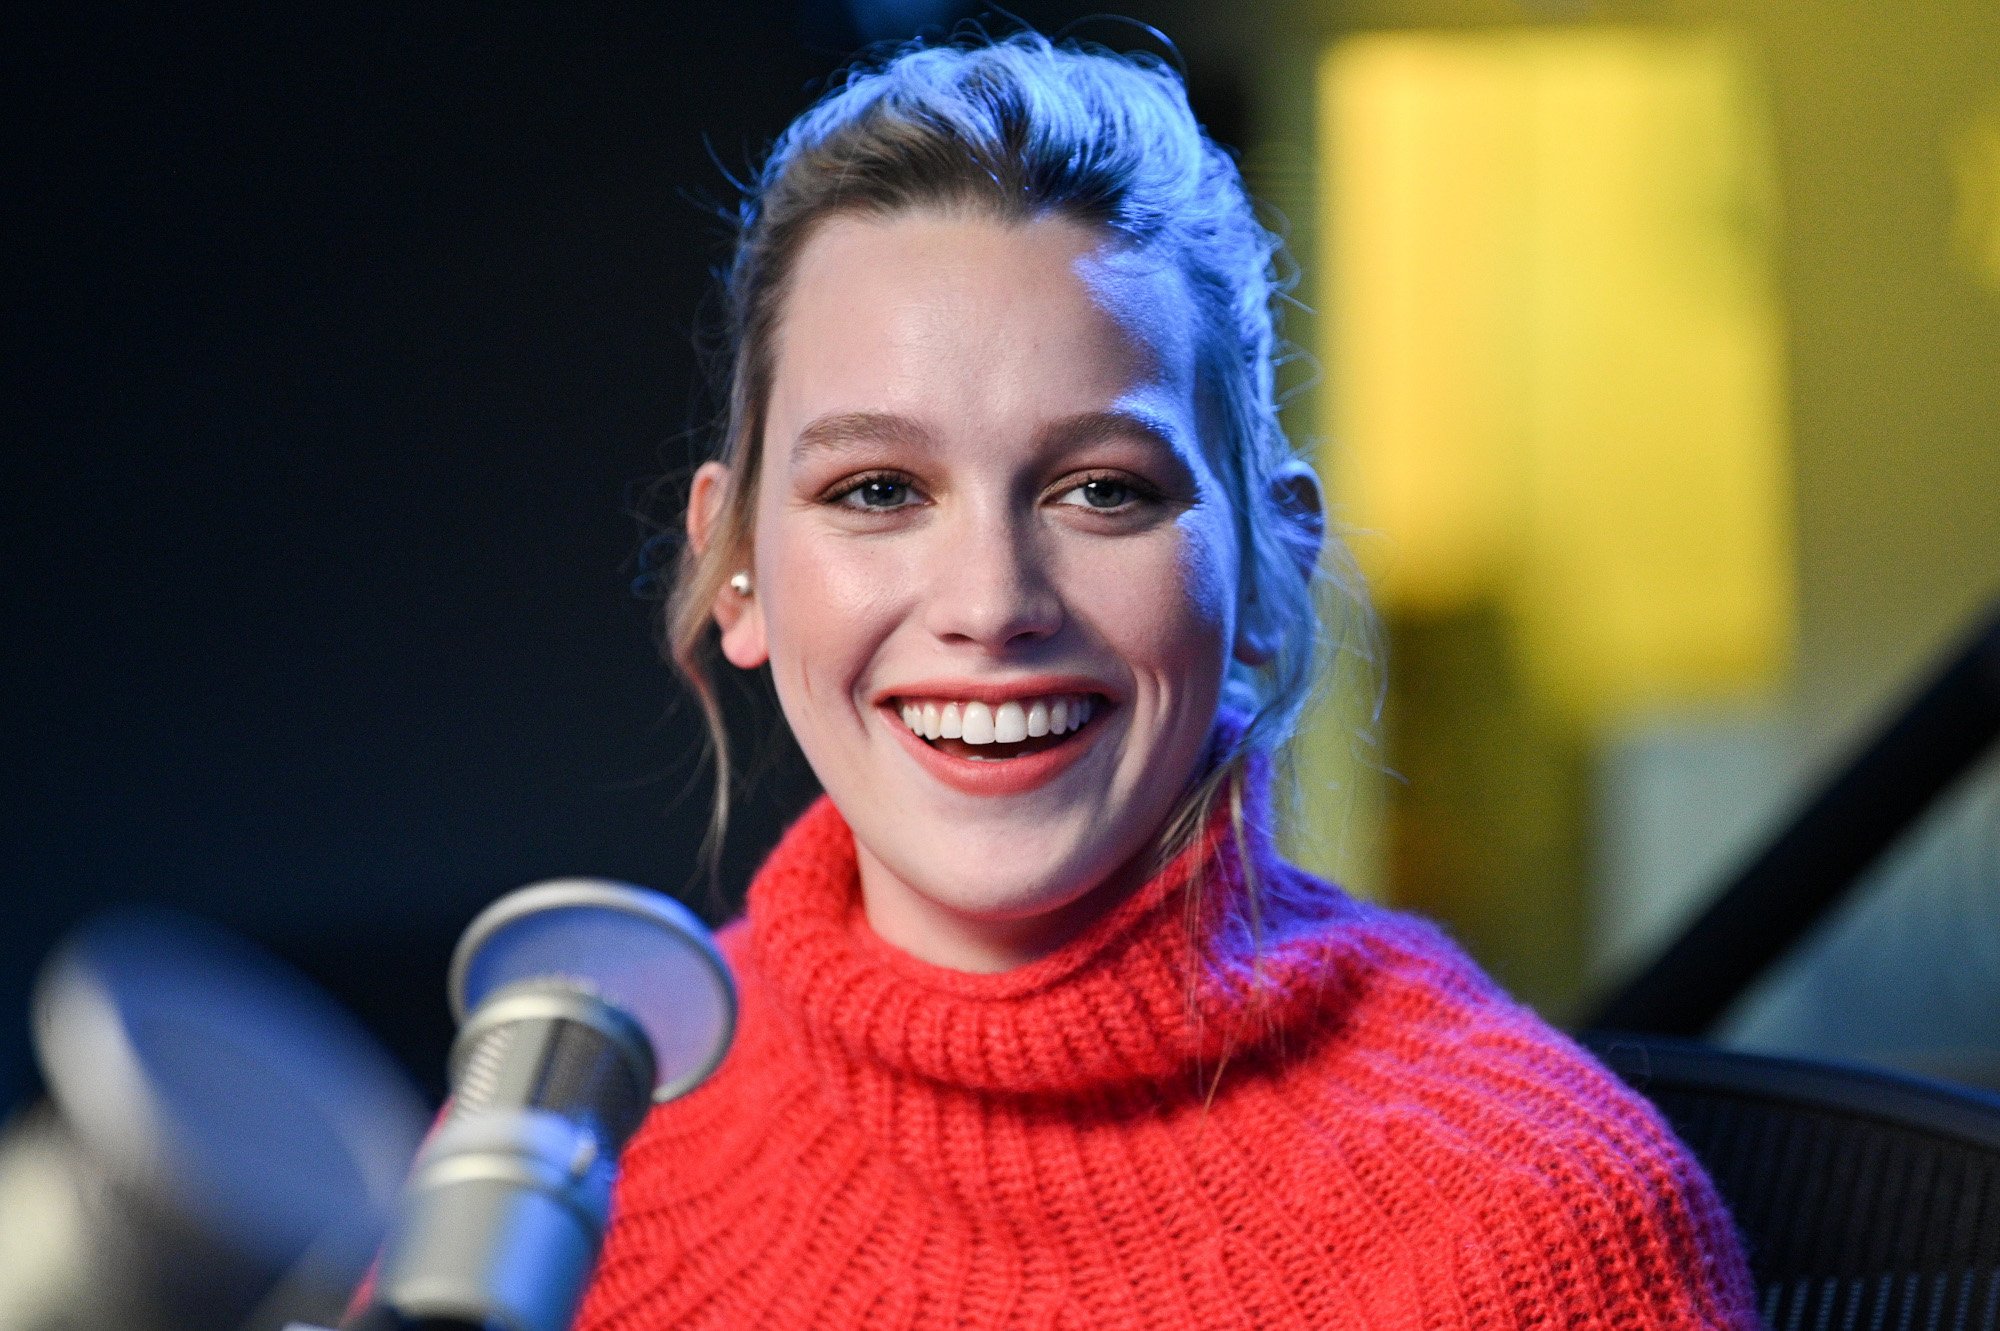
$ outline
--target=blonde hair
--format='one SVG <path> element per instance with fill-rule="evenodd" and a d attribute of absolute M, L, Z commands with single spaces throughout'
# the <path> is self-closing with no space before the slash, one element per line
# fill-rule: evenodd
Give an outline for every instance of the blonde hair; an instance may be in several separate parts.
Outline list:
<path fill-rule="evenodd" d="M 1312 575 L 1321 538 L 1316 523 L 1287 505 L 1278 481 L 1297 460 L 1276 416 L 1275 371 L 1278 238 L 1256 219 L 1235 162 L 1196 123 L 1181 78 L 1159 60 L 1052 42 L 1026 30 L 997 40 L 975 37 L 901 48 L 877 63 L 857 68 L 783 132 L 739 205 L 734 256 L 724 275 L 728 388 L 718 455 L 730 473 L 705 549 L 684 548 L 666 610 L 664 649 L 703 710 L 716 761 L 716 794 L 706 859 L 712 870 L 729 814 L 730 756 L 709 661 L 712 607 L 732 572 L 748 562 L 774 336 L 797 257 L 817 226 L 836 216 L 884 216 L 917 209 L 950 209 L 1012 222 L 1052 215 L 1098 226 L 1174 263 L 1199 317 L 1196 353 L 1203 389 L 1214 401 L 1221 439 L 1207 442 L 1235 513 L 1246 615 L 1258 616 L 1275 648 L 1261 665 L 1231 662 L 1222 702 L 1245 716 L 1163 828 L 1158 852 L 1168 856 L 1204 827 L 1218 795 L 1230 800 L 1232 826 L 1242 835 L 1244 779 L 1252 753 L 1278 753 L 1294 731 L 1334 644 L 1321 625 L 1315 583 L 1324 582 L 1345 605 L 1358 605 L 1357 584 L 1336 541 L 1330 547 L 1341 573 Z"/>

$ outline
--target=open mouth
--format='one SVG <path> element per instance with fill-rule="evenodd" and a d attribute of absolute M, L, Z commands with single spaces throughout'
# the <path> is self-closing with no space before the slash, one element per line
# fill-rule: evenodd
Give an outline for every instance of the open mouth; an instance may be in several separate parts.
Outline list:
<path fill-rule="evenodd" d="M 1106 705 L 1106 700 L 1094 694 L 1059 694 L 990 704 L 980 701 L 905 698 L 892 700 L 891 705 L 911 732 L 940 752 L 971 761 L 1005 761 L 1038 753 L 1070 742 Z"/>

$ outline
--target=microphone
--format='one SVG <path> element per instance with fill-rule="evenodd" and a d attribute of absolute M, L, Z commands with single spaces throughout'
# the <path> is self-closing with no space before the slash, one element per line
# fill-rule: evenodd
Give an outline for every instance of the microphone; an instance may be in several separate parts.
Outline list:
<path fill-rule="evenodd" d="M 735 985 L 707 930 L 683 906 L 657 893 L 600 879 L 561 879 L 518 889 L 481 912 L 461 938 L 451 963 L 450 998 L 462 1026 L 450 1056 L 451 1107 L 415 1160 L 390 1230 L 369 1302 L 352 1326 L 361 1331 L 568 1331 L 603 1239 L 618 1156 L 651 1104 L 669 1101 L 699 1085 L 719 1064 L 734 1034 Z"/>

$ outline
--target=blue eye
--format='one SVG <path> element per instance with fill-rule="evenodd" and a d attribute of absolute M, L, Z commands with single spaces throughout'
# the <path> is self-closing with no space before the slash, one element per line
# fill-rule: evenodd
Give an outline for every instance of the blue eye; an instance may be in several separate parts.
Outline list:
<path fill-rule="evenodd" d="M 1073 486 L 1062 495 L 1059 501 L 1068 505 L 1103 511 L 1118 510 L 1129 506 L 1142 497 L 1135 486 L 1128 482 L 1114 477 L 1094 477 Z"/>
<path fill-rule="evenodd" d="M 913 496 L 912 486 L 908 481 L 888 476 L 877 476 L 862 479 L 837 495 L 834 501 L 845 507 L 875 511 L 890 510 L 908 506 Z"/>

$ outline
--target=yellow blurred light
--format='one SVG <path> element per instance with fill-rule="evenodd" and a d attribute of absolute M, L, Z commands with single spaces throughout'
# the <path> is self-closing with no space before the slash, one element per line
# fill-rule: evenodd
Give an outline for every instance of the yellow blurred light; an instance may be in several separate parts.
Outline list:
<path fill-rule="evenodd" d="M 1495 600 L 1507 611 L 1529 680 L 1583 720 L 1647 703 L 1736 694 L 1773 681 L 1790 659 L 1794 601 L 1780 331 L 1768 253 L 1769 193 L 1752 81 L 1740 49 L 1719 35 L 1591 27 L 1487 34 L 1389 33 L 1350 38 L 1330 50 L 1320 69 L 1328 249 L 1322 306 L 1333 314 L 1333 426 L 1326 469 L 1384 610 L 1391 615 L 1448 612 Z"/>
<path fill-rule="evenodd" d="M 1987 285 L 2000 290 L 2000 97 L 1957 132 L 1949 146 L 1956 194 L 1954 246 L 1965 268 Z"/>

